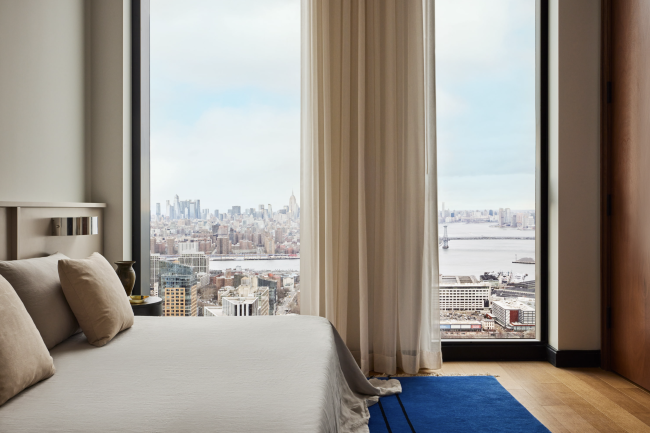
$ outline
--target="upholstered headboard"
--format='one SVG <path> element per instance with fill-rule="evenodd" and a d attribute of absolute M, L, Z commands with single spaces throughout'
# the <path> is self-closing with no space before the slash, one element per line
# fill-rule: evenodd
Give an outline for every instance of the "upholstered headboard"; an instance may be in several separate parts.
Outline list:
<path fill-rule="evenodd" d="M 107 204 L 100 203 L 45 203 L 23 202 L 0 202 L 0 260 L 11 260 L 41 257 L 57 252 L 61 252 L 71 258 L 85 258 L 95 251 L 103 254 L 103 211 Z M 64 217 L 97 217 L 98 227 L 98 234 L 94 235 L 62 236 L 54 236 L 52 219 Z"/>

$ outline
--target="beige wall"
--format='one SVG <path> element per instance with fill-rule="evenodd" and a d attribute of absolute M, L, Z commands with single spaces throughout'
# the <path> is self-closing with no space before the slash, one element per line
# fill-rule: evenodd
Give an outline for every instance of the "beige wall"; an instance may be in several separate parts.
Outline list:
<path fill-rule="evenodd" d="M 550 149 L 549 198 L 549 272 L 549 339 L 552 346 L 559 350 L 592 350 L 600 348 L 600 241 L 599 234 L 600 214 L 599 119 L 600 53 L 600 0 L 550 0 L 550 35 L 549 82 L 550 92 L 549 145 Z"/>
<path fill-rule="evenodd" d="M 75 202 L 106 202 L 104 252 L 110 262 L 131 258 L 131 215 L 130 0 L 0 0 L 0 201 Z"/>
<path fill-rule="evenodd" d="M 85 132 L 84 101 L 84 0 L 0 0 L 0 201 L 52 201 L 81 202 L 86 200 Z"/>

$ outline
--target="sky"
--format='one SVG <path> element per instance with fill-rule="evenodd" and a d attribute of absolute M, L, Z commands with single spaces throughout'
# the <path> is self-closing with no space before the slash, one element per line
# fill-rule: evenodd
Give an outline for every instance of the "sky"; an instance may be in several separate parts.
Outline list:
<path fill-rule="evenodd" d="M 151 0 L 151 201 L 163 204 L 177 194 L 183 199 L 200 199 L 202 208 L 224 212 L 234 205 L 246 208 L 272 204 L 275 210 L 288 204 L 292 191 L 300 201 L 300 0 Z M 534 208 L 535 136 L 535 53 L 534 0 L 436 0 L 436 56 L 439 200 L 449 209 Z"/>

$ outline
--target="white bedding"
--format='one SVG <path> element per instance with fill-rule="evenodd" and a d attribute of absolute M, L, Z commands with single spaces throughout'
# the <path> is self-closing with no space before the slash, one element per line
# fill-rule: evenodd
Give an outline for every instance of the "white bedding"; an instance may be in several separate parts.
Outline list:
<path fill-rule="evenodd" d="M 98 348 L 87 344 L 84 334 L 78 334 L 51 350 L 57 372 L 54 376 L 26 390 L 0 407 L 0 432 L 346 432 L 367 431 L 368 412 L 362 395 L 382 393 L 367 382 L 327 320 L 308 316 L 272 316 L 268 317 L 191 317 L 136 317 L 134 326 L 120 334 L 106 346 Z"/>

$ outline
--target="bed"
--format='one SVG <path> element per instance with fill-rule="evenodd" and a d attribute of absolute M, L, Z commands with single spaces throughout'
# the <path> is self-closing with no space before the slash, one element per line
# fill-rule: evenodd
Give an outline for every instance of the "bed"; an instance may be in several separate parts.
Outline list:
<path fill-rule="evenodd" d="M 272 316 L 268 317 L 177 317 L 136 317 L 134 326 L 118 335 L 107 346 L 99 348 L 89 345 L 81 332 L 51 350 L 57 372 L 54 376 L 22 392 L 0 408 L 0 432 L 153 432 L 212 431 L 249 432 L 312 432 L 367 431 L 368 414 L 362 394 L 378 394 L 377 390 L 367 382 L 347 351 L 340 358 L 337 352 L 337 335 L 327 320 L 318 317 L 296 316 Z"/>
<path fill-rule="evenodd" d="M 56 237 L 50 235 L 51 217 L 98 216 L 101 233 L 104 204 L 84 204 L 16 203 L 0 202 L 0 234 L 8 233 L 9 242 L 0 236 L 0 258 L 5 264 L 39 260 L 39 275 L 23 270 L 23 277 L 34 280 L 10 290 L 31 296 L 34 309 L 24 313 L 37 338 L 43 337 L 54 363 L 54 375 L 27 388 L 0 405 L 0 432 L 283 432 L 368 432 L 368 402 L 377 401 L 377 396 L 400 392 L 399 381 L 367 381 L 339 335 L 326 319 L 308 316 L 200 317 L 158 317 L 136 316 L 132 327 L 119 333 L 103 347 L 92 346 L 84 333 L 75 333 L 77 323 L 58 340 L 50 342 L 47 323 L 68 307 L 62 292 L 56 265 L 58 251 L 72 258 L 83 258 L 103 248 L 101 236 Z"/>

